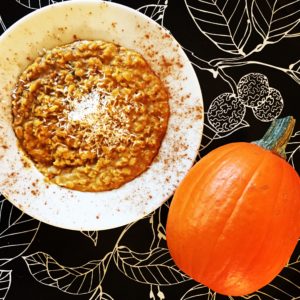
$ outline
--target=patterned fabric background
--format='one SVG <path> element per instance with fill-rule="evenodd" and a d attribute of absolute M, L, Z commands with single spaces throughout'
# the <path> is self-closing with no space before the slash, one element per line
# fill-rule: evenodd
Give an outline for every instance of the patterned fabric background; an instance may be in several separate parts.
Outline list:
<path fill-rule="evenodd" d="M 203 94 L 205 110 L 205 126 L 199 158 L 218 146 L 235 141 L 252 141 L 260 138 L 275 118 L 292 114 L 297 120 L 296 128 L 287 148 L 288 160 L 300 173 L 300 111 L 299 107 L 300 81 L 300 0 L 125 0 L 115 1 L 135 8 L 161 24 L 175 37 L 185 50 L 197 73 Z M 2 197 L 0 201 L 0 299 L 13 300 L 17 299 L 110 300 L 136 300 L 245 299 L 300 299 L 300 242 L 285 269 L 267 286 L 253 294 L 243 297 L 226 297 L 215 293 L 204 286 L 193 281 L 175 267 L 166 247 L 165 226 L 170 200 L 155 212 L 141 220 L 121 228 L 98 232 L 78 232 L 59 229 L 39 222 L 25 215 Z M 23 16 L 42 7 L 60 1 L 48 0 L 0 0 L 0 28 L 2 32 Z M 256 97 L 248 98 L 249 93 L 254 93 Z"/>

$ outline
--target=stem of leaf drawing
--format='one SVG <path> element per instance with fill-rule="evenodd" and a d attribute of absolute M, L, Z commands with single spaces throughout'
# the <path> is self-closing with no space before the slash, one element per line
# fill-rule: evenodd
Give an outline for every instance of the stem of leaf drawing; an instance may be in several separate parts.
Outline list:
<path fill-rule="evenodd" d="M 214 140 L 217 135 L 217 133 L 215 133 L 213 137 L 209 137 L 204 134 L 202 135 L 205 137 L 209 138 L 210 140 L 209 142 L 204 145 L 201 145 L 199 152 L 199 153 L 209 146 Z"/>
<path fill-rule="evenodd" d="M 107 264 L 108 266 L 114 254 L 117 250 L 119 246 L 120 241 L 121 241 L 124 236 L 132 226 L 136 224 L 138 221 L 131 223 L 127 225 L 120 235 L 118 239 L 115 244 L 115 245 L 112 251 L 108 253 L 105 257 L 109 255 L 110 255 L 110 258 L 109 256 Z"/>
<path fill-rule="evenodd" d="M 297 147 L 297 148 L 290 153 L 288 160 L 289 164 L 291 162 L 294 168 L 294 165 L 293 158 L 296 152 L 300 150 L 300 146 Z M 286 153 L 289 154 L 289 152 Z"/>
<path fill-rule="evenodd" d="M 223 80 L 227 82 L 231 89 L 233 94 L 237 95 L 237 93 L 236 82 L 228 75 L 227 75 L 223 69 L 218 69 L 218 72 L 220 76 Z"/>
<path fill-rule="evenodd" d="M 120 235 L 117 241 L 116 242 L 114 247 L 112 251 L 108 252 L 103 259 L 103 261 L 107 260 L 106 264 L 105 265 L 105 269 L 106 271 L 108 267 L 110 263 L 113 256 L 117 250 L 119 245 L 119 243 L 128 230 L 135 224 L 138 222 L 134 222 L 132 223 L 127 225 Z M 99 288 L 101 288 L 101 284 L 103 281 L 105 277 L 106 272 L 105 272 L 103 277 L 101 279 L 99 283 Z M 89 299 L 93 299 L 94 294 L 95 294 L 98 289 L 96 289 L 93 294 L 91 298 Z"/>
<path fill-rule="evenodd" d="M 186 53 L 193 66 L 201 70 L 205 70 L 210 72 L 212 73 L 214 78 L 216 78 L 218 74 L 218 71 L 207 61 L 200 58 L 194 54 L 195 53 L 186 48 L 181 45 L 182 48 Z"/>
<path fill-rule="evenodd" d="M 153 236 L 153 238 L 150 246 L 150 250 L 152 250 L 155 246 L 154 247 L 155 241 L 155 236 L 154 221 L 154 214 L 152 214 L 149 220 L 150 224 L 151 224 L 151 228 Z"/>
<path fill-rule="evenodd" d="M 240 62 L 226 62 L 226 64 L 220 65 L 219 68 L 222 69 L 233 67 L 238 67 L 247 65 L 252 64 L 254 64 L 264 66 L 275 69 L 281 71 L 285 72 L 286 73 L 291 70 L 284 68 L 280 67 L 266 63 L 258 61 L 242 61 Z"/>
<path fill-rule="evenodd" d="M 101 286 L 99 283 L 99 287 L 95 289 L 92 295 L 89 299 L 90 300 L 96 300 L 98 297 L 98 295 L 96 294 L 101 293 Z"/>
<path fill-rule="evenodd" d="M 284 72 L 286 75 L 290 76 L 293 80 L 299 84 L 300 84 L 300 72 L 298 71 L 292 70 L 285 68 L 280 67 L 266 63 L 258 61 L 244 61 L 240 62 L 227 62 L 226 64 L 219 66 L 219 69 L 224 69 L 234 67 L 239 67 L 247 65 L 254 64 L 263 66 L 274 69 L 280 71 Z M 299 73 L 299 77 L 298 75 Z"/>
<path fill-rule="evenodd" d="M 213 66 L 217 67 L 224 64 L 224 62 L 240 62 L 240 61 L 245 59 L 252 55 L 254 53 L 260 52 L 268 43 L 265 40 L 262 44 L 258 44 L 255 48 L 246 54 L 242 56 L 231 57 L 227 58 L 220 58 L 212 59 L 212 60 L 208 62 Z"/>

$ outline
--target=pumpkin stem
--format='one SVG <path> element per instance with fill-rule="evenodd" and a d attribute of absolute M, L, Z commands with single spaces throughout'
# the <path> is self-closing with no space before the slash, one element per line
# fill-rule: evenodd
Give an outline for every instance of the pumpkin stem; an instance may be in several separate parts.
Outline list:
<path fill-rule="evenodd" d="M 268 150 L 269 150 L 285 159 L 286 157 L 285 149 L 290 138 L 292 134 L 295 124 L 295 119 L 291 116 L 283 118 L 274 120 L 262 139 L 254 142 L 253 143 L 258 145 Z"/>

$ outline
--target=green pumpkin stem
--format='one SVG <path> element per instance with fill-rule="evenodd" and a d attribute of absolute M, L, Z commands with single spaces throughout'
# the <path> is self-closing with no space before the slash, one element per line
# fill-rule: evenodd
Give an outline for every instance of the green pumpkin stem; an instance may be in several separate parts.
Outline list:
<path fill-rule="evenodd" d="M 285 159 L 286 155 L 285 150 L 288 142 L 292 134 L 295 124 L 295 119 L 291 116 L 283 118 L 274 120 L 262 139 L 254 142 L 253 143 L 258 145 L 268 150 L 269 150 Z"/>

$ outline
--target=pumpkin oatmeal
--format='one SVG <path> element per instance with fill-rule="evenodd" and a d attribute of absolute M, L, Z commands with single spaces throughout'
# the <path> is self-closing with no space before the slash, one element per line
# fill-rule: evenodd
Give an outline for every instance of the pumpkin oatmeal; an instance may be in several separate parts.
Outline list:
<path fill-rule="evenodd" d="M 22 148 L 45 176 L 51 181 L 66 188 L 84 191 L 102 191 L 114 189 L 135 178 L 148 168 L 157 154 L 166 131 L 169 115 L 168 92 L 142 56 L 138 53 L 115 44 L 101 41 L 78 41 L 70 44 L 45 51 L 21 74 L 12 95 L 13 128 Z"/>

